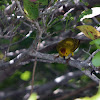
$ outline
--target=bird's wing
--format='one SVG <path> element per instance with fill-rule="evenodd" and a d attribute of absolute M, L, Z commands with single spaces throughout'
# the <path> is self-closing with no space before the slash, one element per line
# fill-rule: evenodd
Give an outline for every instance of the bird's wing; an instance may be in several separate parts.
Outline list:
<path fill-rule="evenodd" d="M 74 51 L 79 47 L 80 41 L 81 40 L 74 39 L 74 45 L 72 51 Z"/>

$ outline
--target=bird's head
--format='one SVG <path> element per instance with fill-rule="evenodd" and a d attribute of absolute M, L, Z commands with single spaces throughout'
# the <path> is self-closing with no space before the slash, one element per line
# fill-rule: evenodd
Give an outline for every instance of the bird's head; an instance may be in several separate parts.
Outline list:
<path fill-rule="evenodd" d="M 59 56 L 63 57 L 65 60 L 65 56 L 66 58 L 70 53 L 71 55 L 71 50 L 66 48 L 61 48 L 59 51 Z"/>

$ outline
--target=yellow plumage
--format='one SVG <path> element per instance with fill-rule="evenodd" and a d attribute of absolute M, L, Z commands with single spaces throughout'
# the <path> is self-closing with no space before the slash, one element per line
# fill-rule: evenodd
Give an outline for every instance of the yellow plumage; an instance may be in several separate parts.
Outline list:
<path fill-rule="evenodd" d="M 70 55 L 70 53 L 73 57 L 74 53 L 73 52 L 79 47 L 80 41 L 77 39 L 71 38 L 67 38 L 61 41 L 57 44 L 57 50 L 59 54 L 59 56 L 64 57 L 64 58 Z"/>

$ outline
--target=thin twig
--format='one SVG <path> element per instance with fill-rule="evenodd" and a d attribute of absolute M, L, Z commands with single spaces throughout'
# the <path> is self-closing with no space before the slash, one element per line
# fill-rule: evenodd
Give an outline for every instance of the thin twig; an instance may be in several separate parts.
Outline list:
<path fill-rule="evenodd" d="M 32 86 L 31 90 L 31 94 L 30 95 L 32 94 L 34 85 L 34 81 L 35 73 L 37 62 L 37 57 L 36 55 L 34 64 L 33 69 L 32 79 L 31 86 Z M 40 50 L 39 49 L 40 41 L 37 46 L 37 50 L 36 51 Z"/>
<path fill-rule="evenodd" d="M 34 79 L 35 73 L 37 62 L 37 57 L 35 57 L 35 60 L 33 68 L 32 80 L 31 85 L 32 89 L 31 87 L 31 91 L 30 96 L 32 94 L 34 85 Z"/>
<path fill-rule="evenodd" d="M 100 51 L 100 49 L 98 49 L 92 53 L 93 54 L 89 56 L 87 60 L 83 61 L 85 62 L 88 62 L 93 58 L 96 53 Z"/>
<path fill-rule="evenodd" d="M 36 53 L 39 49 L 39 45 L 40 45 L 41 38 L 43 31 L 42 31 L 38 22 L 39 21 L 34 21 L 34 23 L 37 28 L 38 32 L 36 37 L 34 41 L 33 40 L 34 47 L 29 48 L 31 49 L 33 48 L 36 49 Z M 37 56 L 35 56 L 35 60 L 33 68 L 33 72 L 31 86 L 32 86 L 30 96 L 32 94 L 34 85 L 34 81 L 35 73 L 37 62 Z"/>
<path fill-rule="evenodd" d="M 17 0 L 15 0 L 18 7 L 23 16 L 27 19 L 25 20 L 31 21 L 29 22 L 33 23 L 33 21 L 27 18 L 21 6 L 19 1 Z"/>

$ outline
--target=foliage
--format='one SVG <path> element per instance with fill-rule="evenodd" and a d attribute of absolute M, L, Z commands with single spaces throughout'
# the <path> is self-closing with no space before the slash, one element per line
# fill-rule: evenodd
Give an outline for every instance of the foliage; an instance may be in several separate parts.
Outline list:
<path fill-rule="evenodd" d="M 38 18 L 39 16 L 39 7 L 42 7 L 39 5 L 42 5 L 43 6 L 48 4 L 48 0 L 37 0 L 32 2 L 31 0 L 23 0 L 24 8 L 24 12 L 25 10 L 26 15 L 29 19 L 34 20 Z"/>
<path fill-rule="evenodd" d="M 28 0 L 23 0 L 24 8 L 24 10 L 28 18 L 33 20 L 38 18 L 39 14 L 38 8 L 38 4 L 35 4 L 31 2 Z"/>
<path fill-rule="evenodd" d="M 97 67 L 100 67 L 100 52 L 96 53 L 97 54 L 93 57 L 92 61 L 92 64 Z"/>
<path fill-rule="evenodd" d="M 84 34 L 84 35 L 93 40 L 99 38 L 100 38 L 100 32 L 98 31 L 93 27 L 89 25 L 80 25 L 82 26 L 77 26 L 77 28 L 81 30 Z"/>
<path fill-rule="evenodd" d="M 83 17 L 92 13 L 92 10 L 90 9 L 86 9 L 88 10 L 84 10 L 79 17 L 78 21 L 82 20 L 82 18 L 85 18 Z"/>
<path fill-rule="evenodd" d="M 0 10 L 4 10 L 5 8 L 5 4 L 6 6 L 8 2 L 9 3 L 11 4 L 11 0 L 0 0 Z"/>
<path fill-rule="evenodd" d="M 32 93 L 28 100 L 37 100 L 37 94 L 36 93 Z"/>
<path fill-rule="evenodd" d="M 25 81 L 28 81 L 30 79 L 30 75 L 31 75 L 30 71 L 26 71 L 22 74 L 21 74 L 20 78 Z"/>
<path fill-rule="evenodd" d="M 93 27 L 89 25 L 80 25 L 82 26 L 77 26 L 77 28 L 81 30 L 84 34 L 84 35 L 93 40 L 93 41 L 90 42 L 91 45 L 95 44 L 98 50 L 99 48 L 100 50 L 100 32 L 98 31 Z M 92 62 L 94 66 L 99 67 L 100 65 L 100 52 L 97 52 L 99 53 L 95 53 L 97 54 L 93 57 Z"/>
<path fill-rule="evenodd" d="M 96 45 L 97 49 L 100 49 L 100 38 L 96 39 L 90 42 L 91 45 Z"/>

